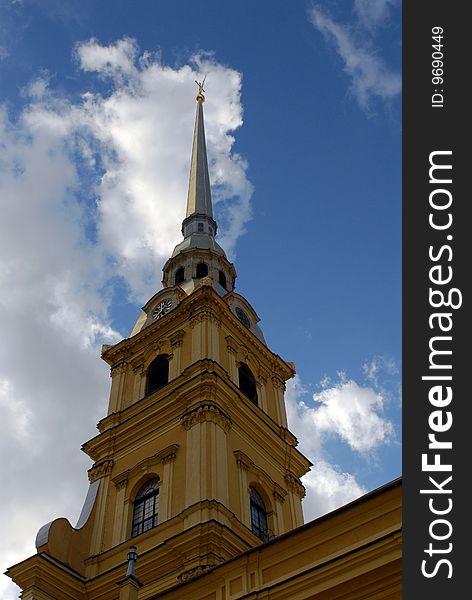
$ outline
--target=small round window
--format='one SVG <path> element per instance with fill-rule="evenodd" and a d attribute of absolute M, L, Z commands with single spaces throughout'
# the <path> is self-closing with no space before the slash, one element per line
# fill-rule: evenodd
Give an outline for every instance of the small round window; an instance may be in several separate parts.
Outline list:
<path fill-rule="evenodd" d="M 245 311 L 240 308 L 241 307 L 236 307 L 235 310 L 236 315 L 241 322 L 245 327 L 250 328 L 251 324 L 250 320 Z"/>

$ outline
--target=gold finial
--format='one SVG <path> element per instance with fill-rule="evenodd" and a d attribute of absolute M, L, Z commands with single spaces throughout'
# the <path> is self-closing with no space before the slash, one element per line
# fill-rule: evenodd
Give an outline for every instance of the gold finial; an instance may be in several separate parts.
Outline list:
<path fill-rule="evenodd" d="M 199 102 L 204 102 L 206 97 L 202 94 L 205 92 L 204 87 L 205 82 L 206 78 L 206 75 L 201 83 L 196 80 L 195 81 L 198 87 L 198 93 L 196 97 L 196 101 Z"/>

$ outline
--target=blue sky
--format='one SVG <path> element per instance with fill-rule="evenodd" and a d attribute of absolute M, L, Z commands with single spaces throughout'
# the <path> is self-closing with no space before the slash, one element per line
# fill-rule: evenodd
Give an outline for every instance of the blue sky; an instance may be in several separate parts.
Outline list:
<path fill-rule="evenodd" d="M 194 113 L 194 77 L 207 72 L 205 114 L 215 202 L 223 242 L 238 271 L 237 288 L 254 306 L 271 349 L 296 364 L 298 376 L 286 391 L 291 426 L 316 467 L 306 482 L 305 514 L 309 519 L 400 475 L 401 287 L 401 10 L 397 0 L 321 2 L 266 0 L 223 1 L 79 0 L 0 0 L 0 199 L 3 223 L 0 227 L 0 323 L 3 336 L 0 353 L 1 446 L 17 457 L 15 466 L 4 465 L 4 506 L 12 508 L 3 547 L 16 548 L 1 557 L 5 566 L 30 554 L 37 527 L 62 513 L 75 518 L 86 490 L 88 459 L 80 453 L 80 444 L 94 435 L 94 424 L 105 413 L 109 382 L 106 366 L 98 359 L 100 344 L 128 335 L 141 305 L 160 285 L 162 264 L 180 238 L 180 225 L 184 212 Z"/>

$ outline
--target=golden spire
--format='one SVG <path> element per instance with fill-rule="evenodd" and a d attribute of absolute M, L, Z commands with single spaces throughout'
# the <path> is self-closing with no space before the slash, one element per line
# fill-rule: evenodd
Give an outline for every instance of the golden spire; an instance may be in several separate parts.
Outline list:
<path fill-rule="evenodd" d="M 204 91 L 205 77 L 201 83 L 196 81 L 198 88 L 195 126 L 191 160 L 186 216 L 188 217 L 194 214 L 205 215 L 212 219 L 213 217 L 210 182 L 209 177 L 203 114 Z M 216 223 L 212 228 L 212 235 L 216 234 Z"/>

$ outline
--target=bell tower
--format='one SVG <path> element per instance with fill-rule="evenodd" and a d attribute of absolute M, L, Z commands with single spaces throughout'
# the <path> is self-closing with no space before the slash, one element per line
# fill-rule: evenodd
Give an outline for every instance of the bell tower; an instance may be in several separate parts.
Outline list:
<path fill-rule="evenodd" d="M 111 367 L 111 389 L 107 415 L 98 423 L 98 434 L 82 446 L 94 463 L 89 471 L 90 489 L 75 529 L 64 519 L 57 519 L 41 528 L 36 539 L 38 554 L 10 569 L 10 574 L 31 600 L 64 597 L 81 599 L 116 598 L 119 582 L 121 598 L 149 598 L 304 523 L 301 506 L 304 489 L 299 479 L 309 470 L 310 462 L 296 449 L 297 439 L 288 431 L 284 401 L 285 381 L 295 374 L 294 366 L 273 353 L 266 344 L 255 309 L 235 289 L 236 271 L 215 239 L 217 227 L 213 214 L 203 119 L 204 89 L 199 83 L 186 215 L 182 225 L 183 241 L 177 245 L 163 269 L 163 287 L 145 305 L 128 338 L 116 344 L 103 346 L 102 357 Z M 137 570 L 139 579 L 129 572 L 122 583 L 129 546 L 136 547 L 139 555 Z"/>

